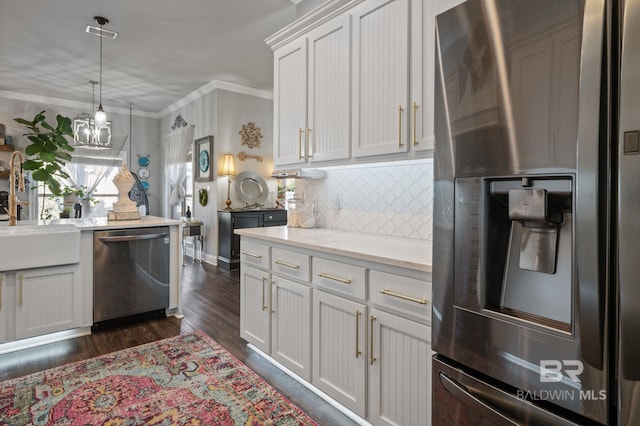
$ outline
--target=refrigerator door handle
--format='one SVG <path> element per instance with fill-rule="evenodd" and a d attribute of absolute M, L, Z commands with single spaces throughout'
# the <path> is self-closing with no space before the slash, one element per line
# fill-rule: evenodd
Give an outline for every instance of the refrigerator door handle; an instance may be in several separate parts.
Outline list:
<path fill-rule="evenodd" d="M 580 424 L 538 407 L 527 400 L 505 392 L 485 383 L 479 382 L 463 373 L 457 378 L 469 380 L 469 387 L 448 375 L 443 370 L 438 373 L 442 385 L 447 391 L 461 402 L 474 410 L 493 425 L 504 425 L 508 426 L 525 424 L 542 425 L 569 425 L 576 426 Z"/>
<path fill-rule="evenodd" d="M 504 424 L 517 426 L 519 423 L 503 414 L 488 403 L 473 394 L 463 385 L 459 383 L 442 372 L 440 372 L 439 375 L 441 383 L 446 390 L 457 398 L 466 405 L 475 409 L 486 417 L 490 413 L 492 417 L 491 421 L 494 422 L 499 420 L 500 424 Z"/>

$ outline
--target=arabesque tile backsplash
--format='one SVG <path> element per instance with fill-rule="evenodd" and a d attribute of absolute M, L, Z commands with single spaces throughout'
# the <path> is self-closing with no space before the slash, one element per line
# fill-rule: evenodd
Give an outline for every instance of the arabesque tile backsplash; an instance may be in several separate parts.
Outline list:
<path fill-rule="evenodd" d="M 345 167 L 325 168 L 328 178 L 320 180 L 296 180 L 296 195 L 302 195 L 306 208 L 314 206 L 319 227 L 331 228 L 366 232 L 428 240 L 432 240 L 433 176 L 433 163 L 430 159 L 407 162 L 385 163 L 356 165 Z"/>

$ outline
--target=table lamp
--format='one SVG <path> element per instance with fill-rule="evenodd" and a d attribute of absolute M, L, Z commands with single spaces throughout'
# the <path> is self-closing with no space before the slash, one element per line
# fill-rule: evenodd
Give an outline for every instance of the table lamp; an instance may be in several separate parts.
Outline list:
<path fill-rule="evenodd" d="M 228 180 L 228 191 L 225 210 L 231 210 L 231 205 L 230 192 L 231 178 L 236 175 L 236 172 L 233 154 L 229 153 L 225 153 L 223 158 L 221 166 L 219 170 L 219 176 L 226 176 Z"/>

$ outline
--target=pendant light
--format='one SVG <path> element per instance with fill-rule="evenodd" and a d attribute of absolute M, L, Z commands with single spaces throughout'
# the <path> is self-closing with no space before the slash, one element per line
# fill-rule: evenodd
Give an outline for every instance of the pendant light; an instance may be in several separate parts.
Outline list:
<path fill-rule="evenodd" d="M 103 30 L 103 25 L 104 25 L 109 23 L 108 19 L 98 16 L 93 17 L 100 26 L 100 63 L 99 86 L 99 105 L 95 113 L 94 124 L 96 128 L 101 128 L 106 127 L 107 120 L 106 115 L 103 109 L 101 96 L 102 92 L 102 60 L 103 52 L 102 54 L 103 40 L 102 42 L 103 36 L 102 32 Z"/>
<path fill-rule="evenodd" d="M 107 121 L 104 127 L 99 127 L 95 125 L 94 116 L 83 112 L 76 117 L 73 121 L 74 139 L 74 145 L 78 147 L 96 149 L 112 149 L 111 136 L 111 123 Z M 88 81 L 92 86 L 92 110 L 95 110 L 95 85 L 99 83 L 93 80 Z"/>

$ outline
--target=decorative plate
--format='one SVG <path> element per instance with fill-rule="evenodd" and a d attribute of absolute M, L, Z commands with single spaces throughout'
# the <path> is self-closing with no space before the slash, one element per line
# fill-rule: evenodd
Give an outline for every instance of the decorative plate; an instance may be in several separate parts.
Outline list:
<path fill-rule="evenodd" d="M 138 174 L 141 179 L 146 179 L 150 176 L 150 172 L 149 171 L 147 168 L 141 168 L 138 170 Z"/>
<path fill-rule="evenodd" d="M 150 163 L 150 161 L 148 157 L 144 156 L 140 156 L 138 159 L 138 163 L 140 167 L 147 167 Z"/>
<path fill-rule="evenodd" d="M 247 204 L 258 204 L 263 202 L 267 199 L 269 191 L 266 181 L 256 173 L 250 171 L 246 171 L 238 174 L 235 181 L 235 188 L 239 198 Z"/>
<path fill-rule="evenodd" d="M 149 183 L 146 181 L 141 181 L 141 186 L 145 189 L 143 190 L 148 191 L 150 187 Z"/>
<path fill-rule="evenodd" d="M 199 165 L 200 171 L 204 173 L 209 169 L 209 164 L 210 162 L 209 155 L 208 151 L 204 150 L 200 152 L 198 161 Z"/>
<path fill-rule="evenodd" d="M 206 206 L 208 203 L 208 193 L 206 189 L 203 188 L 199 190 L 199 204 L 203 206 Z"/>

